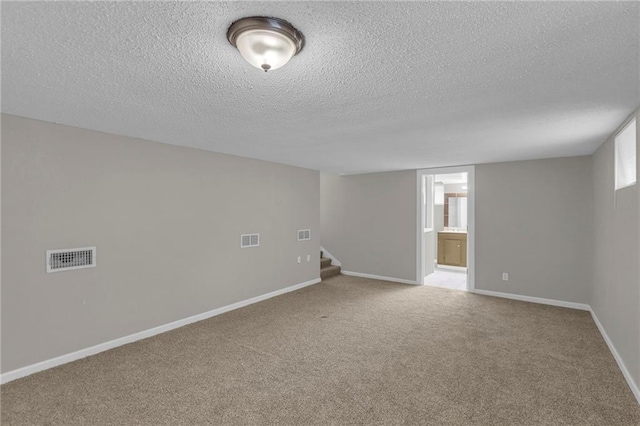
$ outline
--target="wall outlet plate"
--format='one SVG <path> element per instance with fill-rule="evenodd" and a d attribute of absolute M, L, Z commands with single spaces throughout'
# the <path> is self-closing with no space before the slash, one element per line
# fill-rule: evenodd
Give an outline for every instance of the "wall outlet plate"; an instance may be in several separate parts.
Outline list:
<path fill-rule="evenodd" d="M 503 273 L 502 274 L 502 280 L 504 281 L 508 281 L 509 279 L 509 274 L 505 272 Z"/>

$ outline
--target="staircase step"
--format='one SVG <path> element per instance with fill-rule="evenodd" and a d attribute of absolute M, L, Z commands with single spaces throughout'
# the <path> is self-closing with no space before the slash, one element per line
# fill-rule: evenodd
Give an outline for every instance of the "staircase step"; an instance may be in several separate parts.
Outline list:
<path fill-rule="evenodd" d="M 321 268 L 328 267 L 326 266 L 331 266 L 331 264 L 332 260 L 329 258 L 321 258 Z"/>
<path fill-rule="evenodd" d="M 322 268 L 321 269 L 321 279 L 323 279 L 338 275 L 340 274 L 341 268 L 341 267 L 336 265 L 332 265 Z"/>

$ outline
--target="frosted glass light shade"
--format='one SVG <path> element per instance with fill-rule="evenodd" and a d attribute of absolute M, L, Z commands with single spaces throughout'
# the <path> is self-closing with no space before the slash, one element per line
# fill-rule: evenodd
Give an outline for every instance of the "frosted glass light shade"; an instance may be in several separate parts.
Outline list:
<path fill-rule="evenodd" d="M 296 47 L 292 41 L 284 35 L 273 31 L 265 30 L 251 30 L 241 33 L 236 40 L 236 46 L 244 58 L 248 62 L 256 68 L 268 70 L 274 70 L 279 68 L 286 64 L 294 55 L 296 51 Z"/>
<path fill-rule="evenodd" d="M 302 49 L 304 41 L 302 34 L 286 21 L 277 18 L 257 17 L 248 17 L 235 22 L 231 25 L 227 33 L 227 37 L 230 43 L 238 49 L 245 60 L 255 67 L 266 71 L 278 69 L 283 66 Z"/>

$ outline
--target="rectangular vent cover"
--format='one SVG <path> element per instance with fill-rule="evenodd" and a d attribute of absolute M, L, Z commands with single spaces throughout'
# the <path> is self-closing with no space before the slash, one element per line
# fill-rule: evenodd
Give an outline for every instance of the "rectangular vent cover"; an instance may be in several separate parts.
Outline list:
<path fill-rule="evenodd" d="M 241 237 L 241 248 L 258 247 L 260 238 L 259 234 L 242 234 Z"/>
<path fill-rule="evenodd" d="M 306 229 L 302 230 L 298 230 L 298 241 L 303 241 L 310 240 L 310 229 Z"/>
<path fill-rule="evenodd" d="M 95 267 L 97 263 L 96 254 L 96 247 L 87 247 L 83 248 L 50 250 L 46 251 L 47 261 L 47 273 L 71 270 Z"/>

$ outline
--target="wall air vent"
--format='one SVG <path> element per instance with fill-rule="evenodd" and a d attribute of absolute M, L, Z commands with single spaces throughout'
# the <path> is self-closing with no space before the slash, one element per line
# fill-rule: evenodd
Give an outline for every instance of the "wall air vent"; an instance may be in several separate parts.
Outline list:
<path fill-rule="evenodd" d="M 47 273 L 95 267 L 97 264 L 96 247 L 87 247 L 83 248 L 48 250 L 46 251 L 46 259 Z"/>
<path fill-rule="evenodd" d="M 303 230 L 299 230 L 297 231 L 298 237 L 298 241 L 306 241 L 311 239 L 310 236 L 310 229 L 305 229 Z"/>
<path fill-rule="evenodd" d="M 242 234 L 241 237 L 241 248 L 258 247 L 259 245 L 260 238 L 259 234 Z"/>

